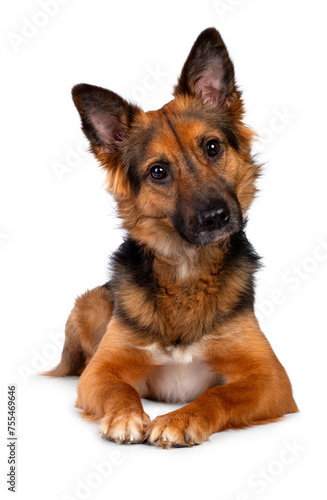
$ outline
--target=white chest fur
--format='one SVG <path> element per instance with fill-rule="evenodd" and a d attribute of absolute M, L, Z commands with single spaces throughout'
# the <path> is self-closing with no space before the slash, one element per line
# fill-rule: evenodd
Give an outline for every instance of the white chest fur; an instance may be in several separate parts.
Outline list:
<path fill-rule="evenodd" d="M 183 403 L 191 401 L 208 389 L 222 383 L 222 375 L 218 373 L 213 372 L 210 366 L 203 357 L 202 352 L 203 343 L 200 342 L 186 348 L 178 347 L 171 347 L 163 349 L 156 345 L 145 348 L 151 355 L 156 365 L 156 367 L 150 375 L 137 389 L 142 397 L 147 397 L 166 402 L 173 403 Z"/>

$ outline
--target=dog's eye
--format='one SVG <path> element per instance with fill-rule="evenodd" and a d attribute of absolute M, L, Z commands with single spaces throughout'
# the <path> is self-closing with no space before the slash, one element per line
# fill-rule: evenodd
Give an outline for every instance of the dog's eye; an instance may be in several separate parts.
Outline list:
<path fill-rule="evenodd" d="M 157 180 L 161 180 L 165 178 L 167 175 L 165 168 L 160 165 L 155 165 L 151 167 L 150 170 L 151 177 Z"/>
<path fill-rule="evenodd" d="M 218 141 L 216 140 L 209 140 L 206 144 L 206 146 L 207 154 L 212 157 L 212 156 L 216 156 L 220 151 L 220 145 Z"/>

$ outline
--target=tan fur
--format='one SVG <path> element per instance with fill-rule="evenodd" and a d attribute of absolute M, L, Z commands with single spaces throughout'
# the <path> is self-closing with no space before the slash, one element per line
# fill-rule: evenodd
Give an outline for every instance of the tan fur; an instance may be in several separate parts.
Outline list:
<path fill-rule="evenodd" d="M 112 302 L 110 292 L 103 287 L 99 287 L 87 292 L 76 299 L 75 306 L 67 321 L 65 333 L 66 336 L 61 361 L 57 367 L 45 374 L 56 377 L 72 375 L 80 375 L 94 354 L 105 332 L 112 313 Z"/>

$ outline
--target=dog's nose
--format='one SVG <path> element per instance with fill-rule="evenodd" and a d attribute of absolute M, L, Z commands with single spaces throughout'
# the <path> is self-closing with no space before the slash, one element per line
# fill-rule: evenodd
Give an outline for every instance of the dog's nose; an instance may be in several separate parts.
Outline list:
<path fill-rule="evenodd" d="M 198 221 L 204 231 L 209 231 L 217 230 L 221 229 L 227 225 L 230 219 L 230 213 L 227 205 L 225 201 L 221 200 L 213 209 L 201 212 L 198 216 Z"/>

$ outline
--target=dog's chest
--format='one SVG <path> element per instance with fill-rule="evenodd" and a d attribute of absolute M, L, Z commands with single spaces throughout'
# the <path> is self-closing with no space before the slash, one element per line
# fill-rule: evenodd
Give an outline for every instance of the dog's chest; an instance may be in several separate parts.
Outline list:
<path fill-rule="evenodd" d="M 171 347 L 163 349 L 154 344 L 146 349 L 151 356 L 156 367 L 142 384 L 137 388 L 141 396 L 166 402 L 173 403 L 183 403 L 191 401 L 208 389 L 222 383 L 222 375 L 213 371 L 202 355 L 202 343 L 200 342 L 186 348 L 176 347 Z"/>
<path fill-rule="evenodd" d="M 172 287 L 163 287 L 157 293 L 155 299 L 155 306 L 156 312 L 161 324 L 165 325 L 165 337 L 170 339 L 172 343 L 179 340 L 187 340 L 190 342 L 199 341 L 205 333 L 210 333 L 219 314 L 218 295 L 218 287 L 216 283 L 201 281 L 194 283 L 187 283 Z"/>

